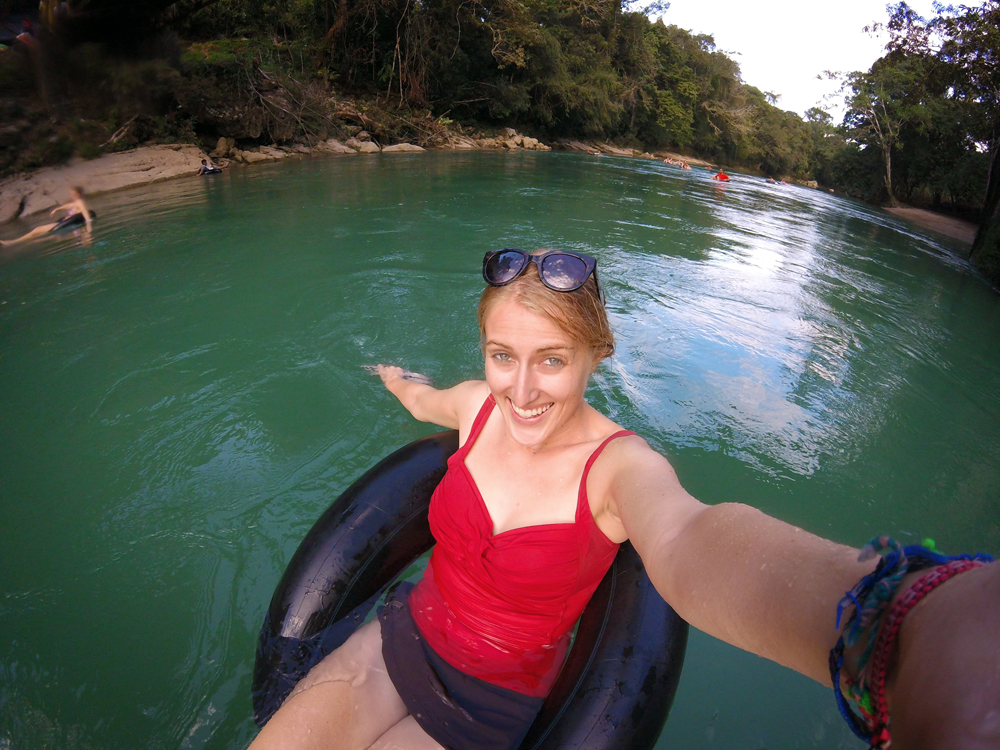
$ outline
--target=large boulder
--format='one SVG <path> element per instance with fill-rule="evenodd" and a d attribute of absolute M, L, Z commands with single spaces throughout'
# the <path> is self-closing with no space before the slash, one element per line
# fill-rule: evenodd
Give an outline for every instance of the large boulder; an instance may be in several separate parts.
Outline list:
<path fill-rule="evenodd" d="M 213 158 L 222 158 L 228 156 L 230 152 L 235 146 L 235 141 L 236 140 L 224 137 L 219 137 L 216 148 L 208 155 Z"/>
<path fill-rule="evenodd" d="M 252 164 L 270 161 L 274 161 L 274 157 L 269 154 L 258 151 L 242 151 L 241 153 L 242 161 L 248 164 Z"/>
<path fill-rule="evenodd" d="M 408 152 L 423 152 L 425 149 L 414 144 L 408 143 L 398 143 L 398 144 L 387 146 L 381 149 L 383 153 Z"/>
<path fill-rule="evenodd" d="M 635 152 L 631 149 L 619 148 L 602 142 L 597 144 L 603 152 L 617 156 L 624 156 L 629 157 L 633 156 Z"/>
<path fill-rule="evenodd" d="M 381 151 L 379 146 L 373 142 L 370 141 L 360 142 L 358 150 L 361 153 L 377 153 Z"/>
<path fill-rule="evenodd" d="M 459 150 L 473 150 L 479 147 L 476 143 L 469 138 L 462 136 L 456 138 L 452 138 L 449 142 L 448 147 Z"/>
<path fill-rule="evenodd" d="M 335 139 L 331 138 L 319 143 L 315 148 L 316 151 L 329 153 L 346 154 L 354 154 L 358 152 L 356 150 Z"/>

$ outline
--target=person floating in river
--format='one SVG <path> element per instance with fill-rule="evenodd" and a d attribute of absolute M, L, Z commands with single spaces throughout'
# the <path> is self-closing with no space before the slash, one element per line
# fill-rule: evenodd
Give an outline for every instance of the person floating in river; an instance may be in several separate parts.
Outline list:
<path fill-rule="evenodd" d="M 1000 726 L 1000 566 L 965 558 L 929 583 L 919 561 L 952 561 L 880 540 L 877 551 L 891 562 L 879 566 L 880 596 L 871 594 L 874 563 L 854 549 L 813 535 L 738 503 L 705 505 L 685 491 L 669 462 L 640 438 L 591 407 L 584 397 L 590 376 L 615 347 L 594 258 L 577 253 L 504 249 L 485 255 L 478 321 L 486 377 L 442 390 L 404 378 L 402 368 L 380 365 L 377 370 L 385 386 L 416 419 L 458 430 L 460 446 L 430 502 L 429 520 L 436 544 L 421 582 L 399 587 L 374 620 L 360 627 L 343 645 L 310 670 L 258 735 L 251 749 L 512 749 L 519 745 L 563 663 L 574 624 L 624 541 L 631 540 L 658 592 L 691 626 L 830 685 L 871 686 L 875 707 L 890 705 L 892 740 L 900 750 L 995 748 Z M 847 590 L 860 610 L 860 620 L 846 622 L 842 645 L 835 614 Z M 867 636 L 897 635 L 895 647 L 880 640 L 869 660 L 865 648 Z M 892 590 L 911 614 L 883 610 Z M 874 734 L 889 730 L 882 713 L 865 725 Z"/>
<path fill-rule="evenodd" d="M 725 182 L 730 181 L 730 177 L 726 174 L 725 175 L 724 169 L 720 167 L 718 173 L 712 176 L 710 179 Z"/>
<path fill-rule="evenodd" d="M 222 171 L 222 167 L 209 163 L 206 159 L 202 159 L 197 173 L 199 176 L 207 174 L 214 174 Z"/>
<path fill-rule="evenodd" d="M 83 189 L 79 187 L 72 187 L 70 201 L 51 210 L 50 215 L 64 211 L 68 214 L 57 222 L 52 222 L 38 226 L 26 234 L 16 239 L 5 241 L 0 241 L 0 246 L 15 244 L 49 234 L 70 227 L 82 228 L 85 236 L 89 239 L 92 227 L 93 212 L 89 210 L 85 202 Z"/>

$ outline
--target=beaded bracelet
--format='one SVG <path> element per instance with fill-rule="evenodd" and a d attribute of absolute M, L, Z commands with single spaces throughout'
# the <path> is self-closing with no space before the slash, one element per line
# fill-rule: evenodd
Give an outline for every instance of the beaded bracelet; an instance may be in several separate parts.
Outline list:
<path fill-rule="evenodd" d="M 924 544 L 903 547 L 889 536 L 875 537 L 862 548 L 858 561 L 866 561 L 878 555 L 882 558 L 873 572 L 860 580 L 838 603 L 836 625 L 839 631 L 845 608 L 852 604 L 854 608 L 836 645 L 830 652 L 829 664 L 838 708 L 855 735 L 869 743 L 870 748 L 888 749 L 892 744 L 885 698 L 885 687 L 889 653 L 905 616 L 926 594 L 954 576 L 993 561 L 992 557 L 986 554 L 945 556 L 935 551 L 933 540 L 924 540 Z M 866 647 L 858 661 L 856 677 L 844 675 L 845 692 L 858 708 L 860 716 L 852 711 L 840 686 L 845 648 L 859 643 L 864 635 Z M 932 567 L 935 568 L 913 583 L 895 603 L 883 621 L 888 607 L 905 575 Z"/>

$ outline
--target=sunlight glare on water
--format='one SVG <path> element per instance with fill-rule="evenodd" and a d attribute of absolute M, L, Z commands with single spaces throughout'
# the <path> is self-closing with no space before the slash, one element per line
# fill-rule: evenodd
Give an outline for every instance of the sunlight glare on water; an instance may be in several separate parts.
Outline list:
<path fill-rule="evenodd" d="M 249 694 L 256 635 L 275 584 L 302 536 L 332 500 L 378 459 L 435 427 L 414 422 L 361 366 L 386 361 L 428 374 L 441 386 L 482 375 L 475 315 L 483 252 L 498 247 L 559 247 L 597 255 L 618 340 L 618 353 L 594 376 L 590 402 L 670 458 L 686 488 L 705 502 L 742 501 L 824 536 L 858 546 L 880 532 L 911 542 L 930 535 L 942 550 L 1000 552 L 1000 356 L 994 340 L 1000 321 L 996 294 L 954 256 L 963 249 L 906 225 L 878 210 L 817 191 L 739 176 L 725 186 L 657 162 L 561 154 L 431 154 L 301 160 L 96 197 L 96 239 L 88 248 L 69 235 L 0 258 L 0 748 L 240 748 L 254 736 Z M 659 748 L 860 748 L 838 716 L 830 691 L 784 669 L 693 632 L 678 696 Z"/>

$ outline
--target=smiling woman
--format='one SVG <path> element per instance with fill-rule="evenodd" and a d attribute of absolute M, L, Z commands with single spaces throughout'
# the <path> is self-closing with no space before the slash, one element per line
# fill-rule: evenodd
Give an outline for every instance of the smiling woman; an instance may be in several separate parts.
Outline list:
<path fill-rule="evenodd" d="M 416 418 L 459 430 L 459 446 L 430 501 L 429 522 L 436 544 L 423 579 L 414 587 L 401 586 L 377 616 L 310 671 L 261 732 L 253 748 L 440 748 L 513 750 L 525 736 L 563 665 L 572 629 L 624 540 L 631 540 L 659 593 L 693 626 L 829 684 L 828 655 L 838 636 L 829 616 L 842 594 L 873 569 L 855 550 L 813 536 L 740 504 L 703 505 L 683 489 L 669 463 L 642 440 L 595 410 L 583 399 L 589 378 L 614 346 L 591 257 L 549 250 L 531 254 L 506 249 L 486 255 L 483 275 L 488 284 L 478 307 L 486 381 L 467 381 L 445 391 L 404 378 L 402 368 L 378 366 L 383 383 Z M 918 748 L 923 741 L 905 710 L 926 701 L 902 690 L 900 735 Z M 981 712 L 951 733 L 963 741 L 989 734 L 989 711 Z M 964 576 L 974 589 L 1000 586 L 997 566 L 982 566 Z M 972 614 L 975 622 L 988 623 L 994 614 L 988 604 Z M 915 632 L 926 635 L 942 628 L 925 619 Z M 888 738 L 888 724 L 882 723 L 879 738 Z M 846 675 L 856 665 L 848 653 Z M 985 704 L 997 703 L 994 689 Z M 943 746 L 939 734 L 929 746 Z M 561 272 L 547 270 L 553 259 Z M 901 644 L 900 661 L 910 655 Z M 939 710 L 934 720 L 947 724 Z"/>

